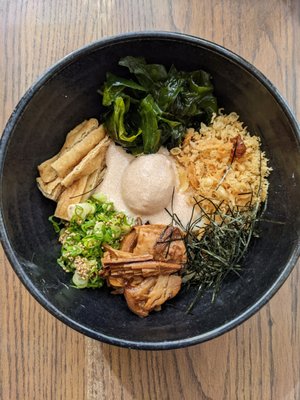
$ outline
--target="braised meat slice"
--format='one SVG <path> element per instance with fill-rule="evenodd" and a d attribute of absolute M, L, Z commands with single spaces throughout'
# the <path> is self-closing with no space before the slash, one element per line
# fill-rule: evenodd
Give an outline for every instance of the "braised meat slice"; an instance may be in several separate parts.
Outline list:
<path fill-rule="evenodd" d="M 133 250 L 133 254 L 151 254 L 158 260 L 171 261 L 184 264 L 186 261 L 186 251 L 184 241 L 184 236 L 180 229 L 176 227 L 166 225 L 154 224 L 152 225 L 143 225 L 134 227 L 134 229 L 137 233 L 136 244 Z"/>
<path fill-rule="evenodd" d="M 154 259 L 159 260 L 166 260 L 172 262 L 180 263 L 184 264 L 187 260 L 186 255 L 186 250 L 185 245 L 183 240 L 184 236 L 178 227 L 166 226 L 161 232 L 159 237 L 153 247 L 153 253 Z"/>
<path fill-rule="evenodd" d="M 130 309 L 139 316 L 143 317 L 148 315 L 151 310 L 157 309 L 167 300 L 175 296 L 181 288 L 181 276 L 175 275 L 182 269 L 183 265 L 186 261 L 186 250 L 184 242 L 184 236 L 180 229 L 170 226 L 156 224 L 154 225 L 139 225 L 134 227 L 125 237 L 121 243 L 121 249 L 117 250 L 107 245 L 105 247 L 105 252 L 102 261 L 103 268 L 100 273 L 102 277 L 106 278 L 108 286 L 113 287 L 115 295 L 123 293 Z"/>
<path fill-rule="evenodd" d="M 138 234 L 137 230 L 133 228 L 123 239 L 121 243 L 121 249 L 122 251 L 133 252 L 133 251 L 136 246 L 138 235 Z"/>
<path fill-rule="evenodd" d="M 141 317 L 146 317 L 153 309 L 160 310 L 161 305 L 166 301 L 176 296 L 180 290 L 181 286 L 181 278 L 176 275 L 160 275 L 157 277 L 150 277 L 145 279 L 139 284 L 135 286 L 127 285 L 124 290 L 124 294 L 127 304 L 131 311 Z"/>

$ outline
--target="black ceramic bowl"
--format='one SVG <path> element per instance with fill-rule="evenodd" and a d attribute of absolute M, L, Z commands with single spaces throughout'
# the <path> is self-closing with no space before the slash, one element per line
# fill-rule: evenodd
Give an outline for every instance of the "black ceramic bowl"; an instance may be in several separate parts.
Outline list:
<path fill-rule="evenodd" d="M 71 327 L 91 337 L 109 343 L 127 347 L 143 349 L 165 349 L 183 347 L 211 339 L 233 328 L 248 318 L 264 305 L 279 288 L 291 272 L 299 253 L 300 201 L 299 157 L 299 127 L 287 105 L 274 86 L 250 64 L 231 52 L 215 44 L 190 36 L 171 33 L 136 33 L 102 40 L 87 46 L 69 55 L 52 67 L 31 87 L 18 104 L 6 126 L 1 145 L 1 230 L 4 249 L 16 273 L 33 296 L 52 314 Z M 186 314 L 186 308 L 196 292 L 183 292 L 163 307 L 163 311 L 151 314 L 148 318 L 140 319 L 129 311 L 122 296 L 112 296 L 107 289 L 99 290 L 78 290 L 70 287 L 70 277 L 55 263 L 59 250 L 56 236 L 48 220 L 54 209 L 54 203 L 44 198 L 36 187 L 37 165 L 57 152 L 63 143 L 66 132 L 86 118 L 100 116 L 100 98 L 97 92 L 105 78 L 106 72 L 122 73 L 117 61 L 125 55 L 144 56 L 150 62 L 164 63 L 167 67 L 174 63 L 178 69 L 191 70 L 202 68 L 210 72 L 213 77 L 216 93 L 220 106 L 224 107 L 226 112 L 236 111 L 252 132 L 262 136 L 263 149 L 267 152 L 273 171 L 270 178 L 269 201 L 265 217 L 278 223 L 265 222 L 261 226 L 261 239 L 253 241 L 245 261 L 241 278 L 229 278 L 224 284 L 215 303 L 211 303 L 211 293 L 207 293 L 195 307 L 191 314 Z"/>

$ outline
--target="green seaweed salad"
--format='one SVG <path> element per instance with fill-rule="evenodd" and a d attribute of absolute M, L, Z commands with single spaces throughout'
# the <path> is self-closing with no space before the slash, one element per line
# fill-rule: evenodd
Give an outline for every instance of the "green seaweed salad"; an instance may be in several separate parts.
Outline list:
<path fill-rule="evenodd" d="M 100 92 L 103 96 L 102 103 L 106 109 L 103 118 L 108 133 L 115 142 L 121 145 L 129 152 L 136 155 L 141 153 L 148 154 L 157 152 L 162 144 L 169 149 L 180 145 L 188 127 L 199 128 L 201 122 L 209 123 L 213 113 L 217 113 L 218 109 L 216 98 L 213 94 L 213 87 L 210 74 L 202 70 L 198 70 L 190 72 L 179 71 L 172 65 L 168 72 L 164 66 L 159 64 L 147 64 L 144 58 L 128 56 L 119 60 L 119 66 L 127 67 L 133 79 L 123 78 L 108 72 L 105 83 Z"/>

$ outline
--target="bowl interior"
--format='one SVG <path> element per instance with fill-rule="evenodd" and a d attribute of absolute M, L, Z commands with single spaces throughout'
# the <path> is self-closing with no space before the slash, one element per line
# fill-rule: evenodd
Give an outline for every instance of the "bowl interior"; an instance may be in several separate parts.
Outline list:
<path fill-rule="evenodd" d="M 102 340 L 133 347 L 154 348 L 178 347 L 208 339 L 226 330 L 240 322 L 263 304 L 289 273 L 299 238 L 299 148 L 294 127 L 288 114 L 262 81 L 246 66 L 241 64 L 228 53 L 201 41 L 177 37 L 140 36 L 101 42 L 73 55 L 51 70 L 19 106 L 22 112 L 8 124 L 7 129 L 11 131 L 3 156 L 2 195 L 3 222 L 9 244 L 4 245 L 17 273 L 36 298 L 55 315 L 82 332 Z M 70 287 L 70 277 L 55 263 L 59 250 L 56 236 L 47 218 L 54 212 L 54 203 L 44 198 L 36 187 L 37 165 L 57 152 L 60 148 L 68 131 L 84 119 L 92 117 L 100 118 L 101 109 L 100 97 L 97 92 L 105 78 L 107 71 L 124 75 L 124 70 L 117 66 L 119 58 L 127 55 L 144 56 L 150 62 L 164 63 L 167 67 L 174 63 L 178 69 L 191 70 L 202 68 L 212 74 L 219 105 L 227 112 L 236 111 L 252 133 L 259 134 L 273 170 L 270 179 L 270 190 L 267 211 L 264 218 L 274 221 L 261 223 L 261 238 L 253 241 L 244 263 L 244 268 L 240 278 L 230 277 L 224 284 L 215 303 L 211 303 L 211 293 L 207 293 L 197 304 L 190 315 L 186 313 L 187 306 L 195 294 L 194 290 L 183 292 L 167 304 L 160 313 L 152 313 L 147 319 L 140 319 L 129 311 L 122 296 L 109 295 L 109 290 L 78 290 Z"/>

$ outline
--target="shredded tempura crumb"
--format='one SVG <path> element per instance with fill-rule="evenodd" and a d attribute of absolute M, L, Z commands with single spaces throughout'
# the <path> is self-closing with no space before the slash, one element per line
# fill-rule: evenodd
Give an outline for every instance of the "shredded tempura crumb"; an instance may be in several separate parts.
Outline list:
<path fill-rule="evenodd" d="M 202 200 L 202 206 L 206 212 L 215 212 L 214 204 L 202 198 L 210 199 L 217 204 L 222 203 L 222 207 L 244 206 L 265 201 L 267 196 L 268 186 L 267 178 L 271 170 L 268 166 L 265 154 L 260 149 L 260 137 L 250 135 L 235 112 L 228 115 L 214 116 L 210 125 L 201 124 L 200 132 L 189 129 L 181 148 L 173 148 L 170 153 L 176 158 L 181 190 L 188 193 L 191 204 Z M 245 153 L 240 157 L 232 157 L 234 140 L 239 134 L 246 148 Z"/>

